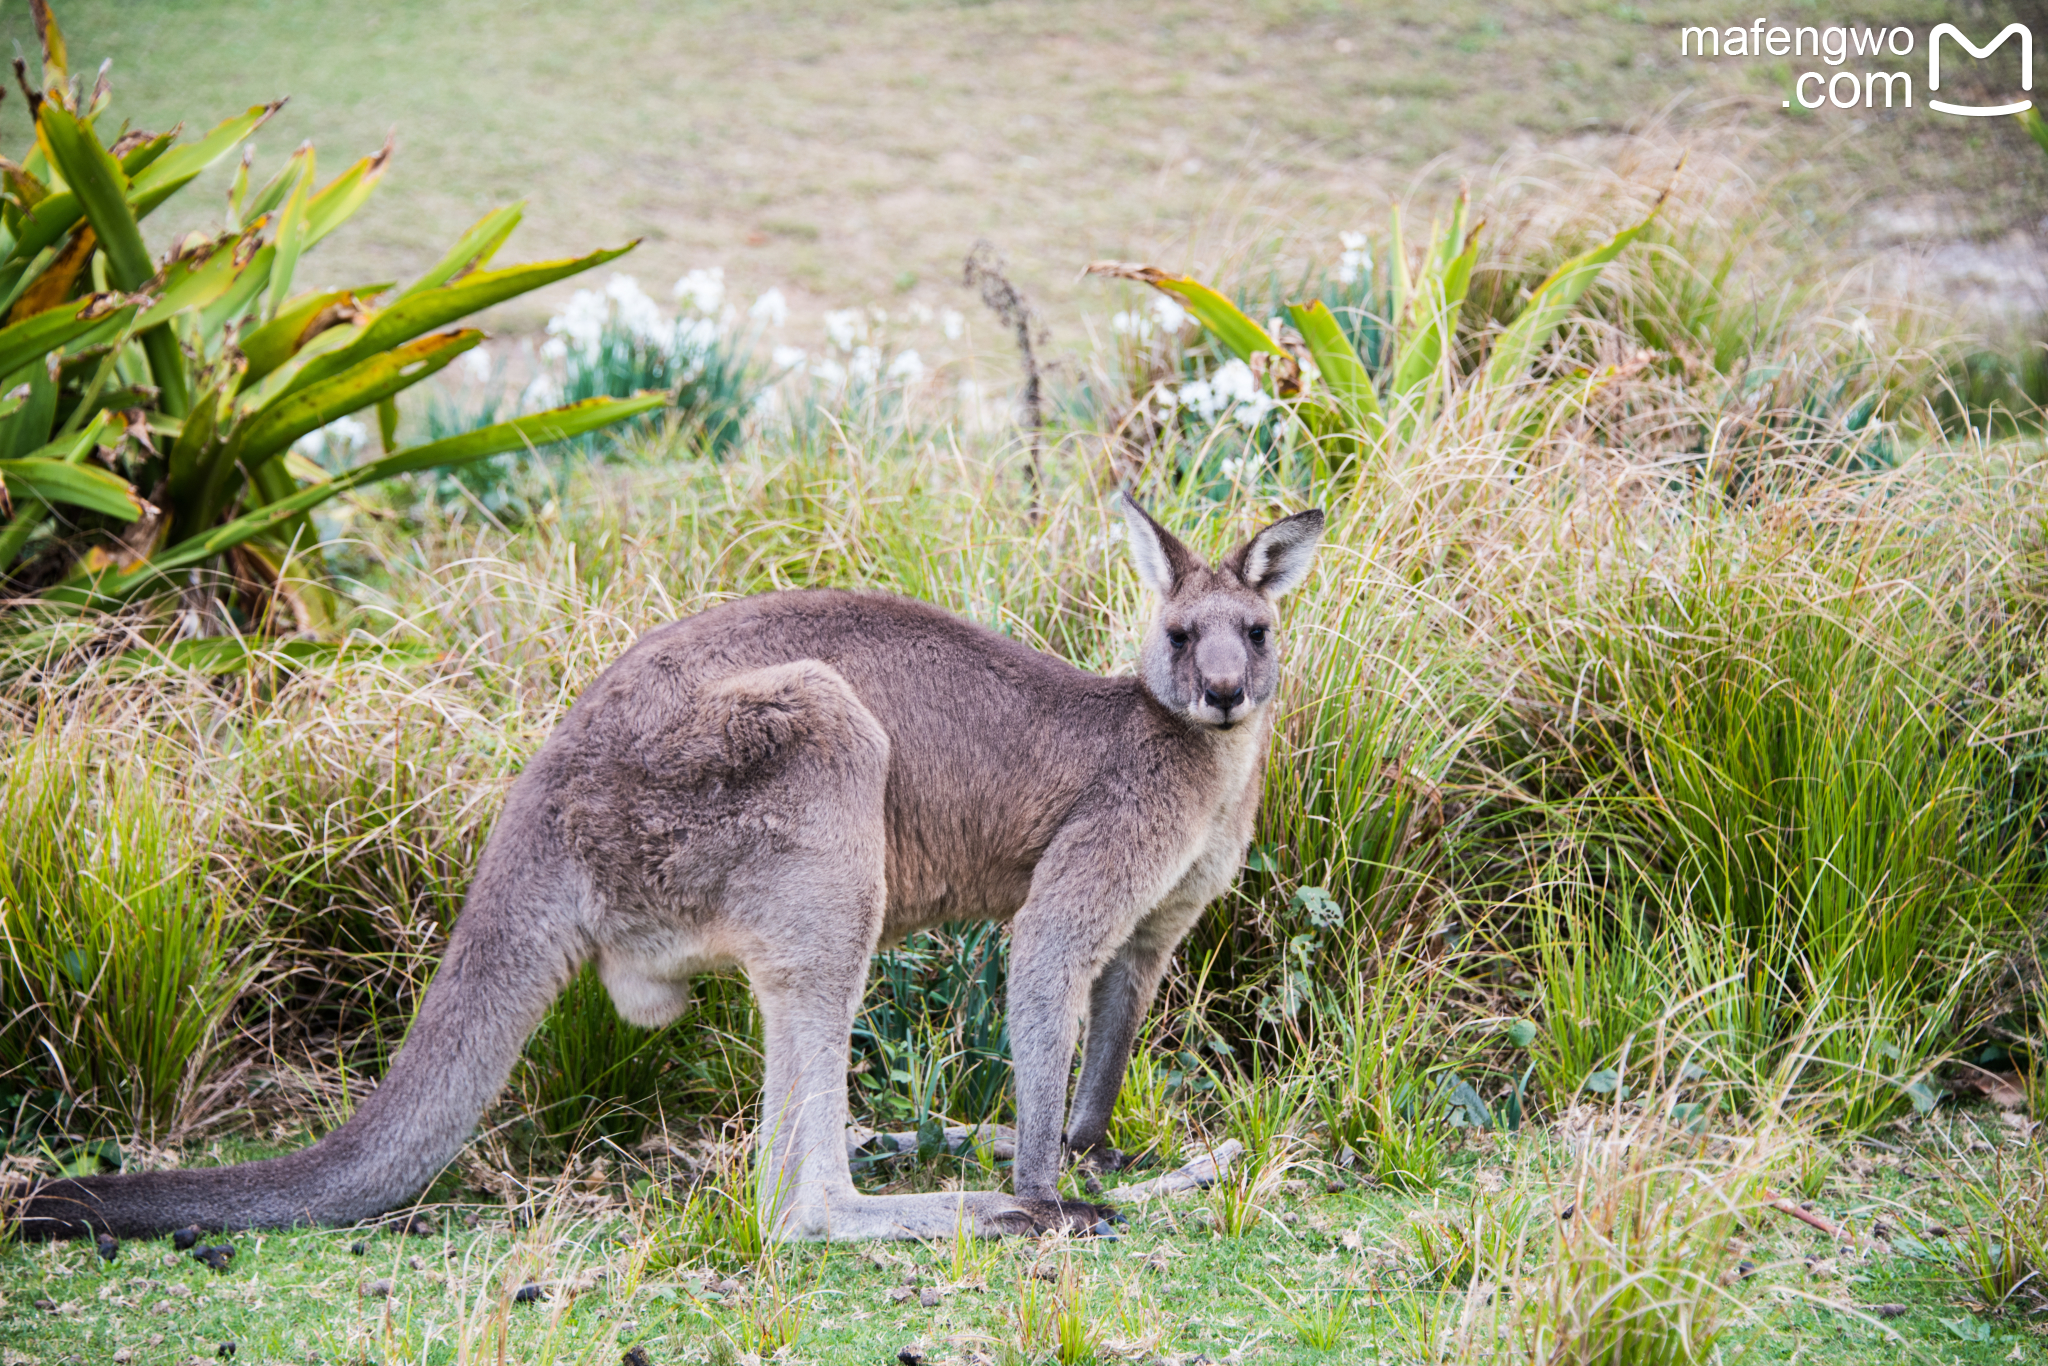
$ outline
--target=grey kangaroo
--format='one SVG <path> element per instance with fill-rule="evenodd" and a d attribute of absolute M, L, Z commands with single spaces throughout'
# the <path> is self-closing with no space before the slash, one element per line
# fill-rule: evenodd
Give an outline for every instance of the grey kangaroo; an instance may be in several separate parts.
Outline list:
<path fill-rule="evenodd" d="M 766 1064 L 757 1164 L 763 1230 L 778 1238 L 856 1239 L 1008 1234 L 1095 1226 L 1105 1208 L 1060 1198 L 1056 1187 L 1068 1152 L 1113 1162 L 1106 1129 L 1137 1029 L 1179 939 L 1236 875 L 1252 833 L 1280 668 L 1275 601 L 1307 576 L 1324 515 L 1308 510 L 1268 525 L 1211 568 L 1125 496 L 1120 503 L 1138 575 L 1159 600 L 1133 677 L 1098 677 L 916 600 L 849 591 L 789 591 L 735 601 L 648 633 L 588 688 L 510 788 L 441 965 L 390 1073 L 337 1130 L 290 1156 L 235 1166 L 49 1181 L 13 1201 L 24 1234 L 41 1237 L 358 1221 L 414 1198 L 464 1145 L 556 994 L 591 959 L 622 1016 L 638 1025 L 663 1026 L 685 1011 L 692 974 L 734 965 L 744 968 L 762 1012 Z M 929 925 L 969 918 L 1012 922 L 1009 1010 L 1017 1116 L 1014 1192 L 861 1195 L 852 1183 L 845 1138 L 850 1034 L 875 948 Z M 1070 1114 L 1066 1104 L 1081 1015 L 1087 1043 Z"/>

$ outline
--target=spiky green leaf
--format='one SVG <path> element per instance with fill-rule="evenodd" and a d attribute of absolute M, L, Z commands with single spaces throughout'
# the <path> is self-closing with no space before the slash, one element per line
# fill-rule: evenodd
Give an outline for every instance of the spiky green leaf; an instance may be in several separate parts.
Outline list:
<path fill-rule="evenodd" d="M 8 493 L 15 498 L 33 497 L 47 503 L 73 505 L 128 520 L 140 517 L 145 509 L 129 483 L 97 466 L 71 464 L 58 460 L 28 457 L 14 460 L 0 460 L 0 477 L 4 477 Z"/>
<path fill-rule="evenodd" d="M 150 291 L 154 296 L 136 320 L 137 331 L 143 330 L 183 313 L 209 306 L 227 293 L 253 264 L 253 260 L 237 262 L 237 253 L 232 244 L 223 242 L 202 260 L 183 258 L 173 263 L 151 284 Z"/>
<path fill-rule="evenodd" d="M 310 247 L 331 233 L 356 212 L 373 192 L 384 173 L 393 152 L 393 143 L 389 139 L 380 151 L 362 158 L 310 198 L 306 212 L 306 245 Z"/>
<path fill-rule="evenodd" d="M 1289 306 L 1288 311 L 1293 324 L 1301 334 L 1326 388 L 1356 426 L 1376 435 L 1383 418 L 1370 374 L 1326 304 L 1319 300 Z"/>
<path fill-rule="evenodd" d="M 1486 372 L 1488 385 L 1498 387 L 1511 383 L 1523 376 L 1603 269 L 1650 226 L 1663 202 L 1662 197 L 1642 221 L 1620 232 L 1605 243 L 1563 263 L 1539 285 L 1524 308 L 1495 342 Z"/>
<path fill-rule="evenodd" d="M 164 575 L 197 565 L 341 494 L 401 474 L 428 468 L 457 466 L 509 451 L 527 449 L 577 436 L 663 407 L 670 396 L 656 391 L 624 399 L 598 398 L 497 424 L 373 460 L 164 550 L 144 565 L 102 581 L 95 590 L 100 597 L 116 600 L 133 595 Z"/>
<path fill-rule="evenodd" d="M 301 437 L 339 418 L 371 406 L 439 371 L 482 340 L 484 333 L 474 328 L 433 335 L 375 355 L 324 382 L 285 393 L 247 420 L 230 442 L 234 457 L 251 470 Z"/>
<path fill-rule="evenodd" d="M 401 297 L 408 297 L 442 286 L 464 271 L 483 268 L 522 219 L 524 206 L 523 202 L 492 210 L 469 228 L 447 253 L 432 267 L 405 289 Z"/>
<path fill-rule="evenodd" d="M 270 268 L 267 299 L 263 312 L 266 320 L 274 316 L 289 293 L 299 256 L 308 244 L 309 227 L 307 207 L 315 170 L 315 150 L 308 144 L 295 152 L 292 160 L 298 167 L 296 180 L 280 217 L 273 242 L 276 252 Z"/>
<path fill-rule="evenodd" d="M 123 290 L 136 291 L 155 273 L 134 213 L 128 201 L 128 183 L 115 160 L 100 143 L 89 124 L 47 101 L 38 112 L 38 134 L 41 145 L 79 202 L 99 241 L 112 283 Z"/>
<path fill-rule="evenodd" d="M 146 216 L 150 210 L 248 137 L 283 105 L 283 99 L 265 105 L 253 106 L 242 114 L 224 121 L 197 142 L 170 149 L 135 177 L 128 189 L 139 217 Z"/>
<path fill-rule="evenodd" d="M 67 302 L 0 329 L 0 377 L 7 377 L 58 348 L 75 343 L 103 328 L 116 329 L 126 325 L 134 314 L 134 304 L 120 304 L 117 295 L 96 295 Z"/>
<path fill-rule="evenodd" d="M 375 314 L 353 345 L 309 363 L 292 382 L 295 389 L 318 383 L 376 353 L 485 308 L 610 261 L 637 245 L 637 241 L 618 248 L 602 250 L 581 257 L 534 263 L 472 274 L 457 282 L 408 296 Z"/>
<path fill-rule="evenodd" d="M 1417 284 L 1411 299 L 1424 316 L 1397 356 L 1389 392 L 1395 396 L 1406 396 L 1435 375 L 1455 329 L 1479 250 L 1476 231 L 1460 254 L 1434 262 L 1427 278 Z"/>
<path fill-rule="evenodd" d="M 246 389 L 270 374 L 292 357 L 305 344 L 308 327 L 327 309 L 350 300 L 354 295 L 349 289 L 312 292 L 290 302 L 269 321 L 247 332 L 239 341 L 239 348 L 248 364 L 241 386 Z"/>
<path fill-rule="evenodd" d="M 1171 275 L 1154 267 L 1121 262 L 1098 261 L 1089 266 L 1086 272 L 1145 283 L 1179 300 L 1199 322 L 1238 357 L 1247 360 L 1256 353 L 1286 354 L 1279 344 L 1259 325 L 1218 292 L 1188 276 Z"/>

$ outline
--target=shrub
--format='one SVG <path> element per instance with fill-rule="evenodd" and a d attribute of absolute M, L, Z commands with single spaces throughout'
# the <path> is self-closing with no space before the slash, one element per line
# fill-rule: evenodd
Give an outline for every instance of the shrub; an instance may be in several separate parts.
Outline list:
<path fill-rule="evenodd" d="M 396 397 L 481 342 L 478 329 L 439 330 L 472 313 L 615 258 L 628 247 L 520 267 L 489 268 L 521 215 L 518 206 L 489 213 L 426 273 L 395 294 L 387 286 L 291 292 L 302 255 L 354 214 L 377 185 L 390 158 L 389 146 L 316 189 L 314 149 L 303 146 L 265 183 L 251 190 L 247 158 L 232 186 L 222 233 L 189 235 L 159 263 L 146 248 L 140 221 L 252 134 L 279 106 L 256 106 L 181 147 L 176 135 L 127 131 L 109 145 L 97 127 L 111 97 L 103 80 L 86 96 L 68 74 L 63 39 L 43 0 L 35 4 L 44 50 L 42 89 L 30 93 L 38 135 L 13 174 L 0 267 L 0 386 L 22 394 L 0 417 L 0 472 L 18 505 L 0 533 L 0 571 L 57 609 L 109 608 L 187 584 L 193 570 L 241 606 L 241 627 L 324 633 L 335 624 L 332 596 L 308 558 L 314 542 L 308 512 L 337 496 L 407 471 L 448 466 L 579 434 L 662 406 L 661 394 L 594 401 L 523 417 L 423 446 L 398 449 Z M 292 443 L 345 415 L 375 409 L 384 454 L 331 477 L 292 462 Z"/>

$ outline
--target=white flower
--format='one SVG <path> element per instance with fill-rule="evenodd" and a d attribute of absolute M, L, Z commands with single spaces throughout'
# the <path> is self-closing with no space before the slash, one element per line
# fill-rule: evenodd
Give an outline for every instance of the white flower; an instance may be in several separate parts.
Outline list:
<path fill-rule="evenodd" d="M 488 382 L 492 375 L 493 367 L 487 350 L 480 346 L 464 353 L 460 360 L 463 372 L 471 381 L 480 384 Z"/>
<path fill-rule="evenodd" d="M 643 291 L 633 277 L 615 273 L 607 283 L 605 294 L 614 303 L 617 326 L 639 341 L 655 341 L 671 329 L 655 301 Z"/>
<path fill-rule="evenodd" d="M 1210 382 L 1216 394 L 1219 407 L 1228 402 L 1249 400 L 1259 392 L 1257 381 L 1248 364 L 1240 359 L 1233 358 L 1222 365 L 1211 375 Z"/>
<path fill-rule="evenodd" d="M 847 369 L 838 362 L 829 358 L 825 358 L 812 363 L 810 374 L 830 389 L 837 389 L 844 386 L 847 380 Z"/>
<path fill-rule="evenodd" d="M 1176 333 L 1186 325 L 1190 317 L 1189 312 L 1175 300 L 1164 295 L 1160 295 L 1154 298 L 1152 307 L 1159 326 L 1165 332 L 1169 334 Z"/>
<path fill-rule="evenodd" d="M 751 320 L 768 328 L 779 328 L 787 322 L 789 311 L 787 300 L 779 288 L 771 288 L 758 296 L 749 308 L 748 315 Z"/>
<path fill-rule="evenodd" d="M 535 377 L 521 395 L 520 408 L 530 411 L 550 408 L 557 405 L 563 396 L 560 384 L 550 375 L 543 373 Z"/>
<path fill-rule="evenodd" d="M 546 329 L 550 336 L 562 339 L 564 350 L 571 347 L 585 352 L 596 348 L 609 317 L 609 310 L 605 297 L 594 290 L 580 289 L 575 292 L 562 312 L 549 320 Z"/>
<path fill-rule="evenodd" d="M 1371 254 L 1365 234 L 1360 232 L 1343 232 L 1338 235 L 1343 248 L 1339 263 L 1338 276 L 1341 283 L 1350 284 L 1357 282 L 1361 277 L 1369 277 L 1371 272 Z"/>
<path fill-rule="evenodd" d="M 1144 315 L 1134 311 L 1119 311 L 1112 315 L 1111 322 L 1112 330 L 1119 334 L 1133 337 L 1142 342 L 1149 339 L 1153 331 L 1153 323 Z"/>
<path fill-rule="evenodd" d="M 561 361 L 566 359 L 568 347 L 564 339 L 559 336 L 548 338 L 539 349 L 539 355 L 543 360 L 552 361 Z"/>
<path fill-rule="evenodd" d="M 1205 422 L 1212 422 L 1227 411 L 1245 426 L 1256 426 L 1277 403 L 1263 391 L 1249 366 L 1243 360 L 1233 359 L 1220 366 L 1209 377 L 1182 385 L 1177 393 L 1161 385 L 1150 397 L 1164 404 L 1162 418 L 1170 415 L 1174 405 L 1185 406 Z"/>
<path fill-rule="evenodd" d="M 949 308 L 942 308 L 938 315 L 943 334 L 949 340 L 959 340 L 964 332 L 964 315 L 957 310 Z"/>
<path fill-rule="evenodd" d="M 771 363 L 774 370 L 779 373 L 791 371 L 802 364 L 807 354 L 803 348 L 786 345 L 779 345 L 773 348 L 771 355 Z"/>
<path fill-rule="evenodd" d="M 1240 483 L 1255 463 L 1249 459 L 1226 457 L 1220 463 L 1220 472 L 1225 479 L 1234 484 Z"/>
<path fill-rule="evenodd" d="M 700 356 L 711 348 L 720 337 L 720 327 L 712 318 L 696 318 L 677 321 L 674 325 L 673 344 L 676 351 L 683 354 Z"/>
<path fill-rule="evenodd" d="M 1239 404 L 1234 411 L 1233 416 L 1238 423 L 1247 428 L 1255 428 L 1276 405 L 1277 401 L 1262 391 L 1256 389 L 1249 398 Z"/>
<path fill-rule="evenodd" d="M 851 377 L 867 382 L 873 382 L 881 374 L 881 353 L 876 347 L 862 345 L 855 350 L 848 366 L 848 372 Z"/>
<path fill-rule="evenodd" d="M 697 312 L 707 316 L 717 314 L 724 300 L 725 287 L 722 267 L 694 268 L 676 282 L 673 293 L 678 301 Z"/>
<path fill-rule="evenodd" d="M 867 338 L 867 321 L 860 309 L 829 310 L 824 316 L 824 324 L 830 343 L 840 350 L 850 352 Z"/>
<path fill-rule="evenodd" d="M 905 350 L 896 356 L 888 366 L 887 375 L 892 379 L 900 380 L 908 384 L 913 384 L 922 379 L 926 373 L 926 369 L 917 351 L 913 350 Z"/>

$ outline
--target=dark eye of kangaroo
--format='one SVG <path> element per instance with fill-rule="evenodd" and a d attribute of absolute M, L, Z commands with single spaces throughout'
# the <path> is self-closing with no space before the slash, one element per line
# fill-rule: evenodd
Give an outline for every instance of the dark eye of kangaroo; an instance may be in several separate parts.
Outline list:
<path fill-rule="evenodd" d="M 1184 649 L 1188 643 L 1189 636 L 1186 631 L 1175 629 L 1167 632 L 1169 642 L 1172 648 L 1177 651 Z"/>
<path fill-rule="evenodd" d="M 1263 648 L 1266 642 L 1267 629 L 1264 625 L 1250 627 L 1247 633 L 1250 643 L 1255 647 Z"/>

